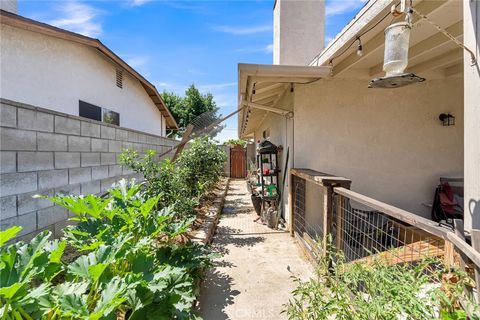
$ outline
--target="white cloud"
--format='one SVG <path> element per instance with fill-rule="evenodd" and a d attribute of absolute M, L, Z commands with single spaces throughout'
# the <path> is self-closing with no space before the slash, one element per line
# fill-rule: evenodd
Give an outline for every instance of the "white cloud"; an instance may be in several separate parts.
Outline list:
<path fill-rule="evenodd" d="M 216 103 L 216 105 L 220 108 L 232 108 L 236 106 L 237 104 L 237 97 L 236 93 L 217 93 L 213 92 L 214 99 Z"/>
<path fill-rule="evenodd" d="M 238 137 L 238 128 L 236 127 L 225 127 L 215 138 L 215 140 L 220 141 L 218 142 L 222 143 L 230 139 L 237 139 Z"/>
<path fill-rule="evenodd" d="M 134 6 L 141 6 L 153 0 L 130 0 L 129 3 L 129 5 Z"/>
<path fill-rule="evenodd" d="M 205 72 L 197 69 L 191 68 L 186 70 L 188 71 L 187 72 L 193 75 L 207 75 L 209 74 Z"/>
<path fill-rule="evenodd" d="M 273 51 L 273 44 L 268 44 L 270 45 L 267 45 L 264 49 L 266 53 L 272 53 Z"/>
<path fill-rule="evenodd" d="M 185 91 L 187 88 L 187 86 L 186 85 L 182 85 L 175 83 L 168 82 L 164 82 L 160 81 L 162 82 L 156 82 L 155 84 L 156 88 L 160 91 L 164 91 L 164 90 L 178 94 L 183 96 Z"/>
<path fill-rule="evenodd" d="M 221 89 L 231 87 L 233 87 L 237 85 L 237 82 L 230 82 L 226 83 L 209 84 L 199 85 L 198 84 L 197 88 L 202 91 L 216 89 Z"/>
<path fill-rule="evenodd" d="M 220 32 L 227 33 L 235 35 L 246 35 L 260 33 L 267 32 L 271 32 L 272 30 L 272 26 L 270 25 L 264 25 L 260 26 L 249 27 L 229 26 L 217 26 L 213 27 L 213 30 Z"/>
<path fill-rule="evenodd" d="M 273 44 L 268 44 L 268 45 L 261 47 L 257 48 L 253 47 L 249 47 L 237 49 L 236 48 L 235 52 L 256 53 L 258 52 L 267 54 L 271 54 L 273 51 Z"/>
<path fill-rule="evenodd" d="M 146 57 L 142 56 L 131 55 L 127 54 L 128 55 L 121 55 L 121 56 L 130 66 L 134 68 L 138 68 L 144 65 L 148 62 L 148 59 Z"/>
<path fill-rule="evenodd" d="M 98 37 L 102 32 L 102 26 L 100 22 L 95 19 L 98 17 L 99 12 L 92 6 L 75 1 L 70 2 L 65 2 L 56 9 L 61 13 L 61 18 L 48 21 L 49 24 L 91 37 Z"/>
<path fill-rule="evenodd" d="M 326 15 L 329 16 L 339 15 L 353 11 L 358 9 L 364 5 L 367 0 L 331 0 L 326 6 Z"/>

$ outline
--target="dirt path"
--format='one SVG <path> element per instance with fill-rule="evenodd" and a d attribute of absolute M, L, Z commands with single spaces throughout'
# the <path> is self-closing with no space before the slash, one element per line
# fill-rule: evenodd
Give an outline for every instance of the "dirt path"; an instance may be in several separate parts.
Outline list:
<path fill-rule="evenodd" d="M 287 232 L 275 231 L 253 221 L 256 215 L 253 209 L 245 180 L 231 180 L 222 216 L 213 243 L 214 250 L 224 255 L 215 260 L 213 269 L 209 270 L 203 283 L 200 296 L 200 315 L 207 320 L 238 319 L 286 319 L 286 314 L 279 314 L 283 309 L 283 304 L 287 303 L 295 286 L 291 278 L 292 275 L 299 276 L 305 280 L 312 276 L 313 268 L 301 255 L 293 240 Z"/>

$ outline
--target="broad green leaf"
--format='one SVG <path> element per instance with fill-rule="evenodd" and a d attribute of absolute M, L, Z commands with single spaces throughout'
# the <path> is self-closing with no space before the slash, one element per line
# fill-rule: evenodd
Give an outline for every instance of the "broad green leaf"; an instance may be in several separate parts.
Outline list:
<path fill-rule="evenodd" d="M 80 294 L 84 294 L 87 290 L 89 285 L 88 282 L 65 282 L 56 286 L 54 289 L 55 294 L 59 296 L 75 294 L 75 293 Z"/>
<path fill-rule="evenodd" d="M 147 217 L 151 212 L 153 209 L 157 204 L 160 199 L 160 196 L 156 196 L 158 197 L 153 197 L 147 200 L 140 208 L 140 213 L 141 213 L 143 217 Z"/>
<path fill-rule="evenodd" d="M 89 275 L 93 282 L 97 282 L 99 280 L 103 273 L 109 265 L 110 264 L 102 263 L 97 263 L 99 264 L 91 265 L 88 269 Z"/>
<path fill-rule="evenodd" d="M 79 257 L 67 267 L 68 272 L 73 275 L 79 277 L 86 279 L 89 279 L 90 277 L 89 269 L 90 265 L 90 261 L 88 255 L 84 255 Z"/>
<path fill-rule="evenodd" d="M 4 287 L 9 286 L 14 283 L 18 281 L 20 277 L 19 274 L 20 270 L 15 265 L 15 261 L 16 263 L 18 257 L 17 248 L 18 247 L 25 244 L 19 243 L 5 248 L 0 251 L 1 270 L 0 275 L 0 287 Z"/>
<path fill-rule="evenodd" d="M 48 242 L 45 246 L 45 250 L 51 253 L 49 259 L 51 263 L 61 263 L 61 258 L 65 249 L 66 245 L 66 241 L 62 241 L 54 240 L 55 241 Z"/>
<path fill-rule="evenodd" d="M 1 247 L 8 241 L 16 236 L 18 232 L 19 232 L 23 229 L 22 228 L 21 226 L 14 226 L 10 228 L 3 231 L 0 231 L 0 247 Z"/>
<path fill-rule="evenodd" d="M 103 289 L 100 298 L 97 303 L 95 308 L 94 313 L 106 316 L 110 314 L 120 305 L 126 300 L 125 294 L 127 290 L 127 286 L 121 278 L 116 277 L 111 280 Z"/>
<path fill-rule="evenodd" d="M 1 287 L 0 290 L 0 296 L 8 300 L 12 300 L 16 296 L 21 296 L 25 294 L 28 286 L 26 283 L 24 283 L 17 282 L 7 287 Z"/>
<path fill-rule="evenodd" d="M 87 296 L 79 293 L 73 293 L 69 294 L 63 295 L 59 297 L 59 304 L 62 316 L 71 316 L 76 319 L 80 318 L 80 319 L 88 317 L 89 313 L 87 303 Z"/>
<path fill-rule="evenodd" d="M 29 281 L 34 276 L 43 272 L 43 271 L 48 264 L 48 252 L 45 251 L 45 247 L 51 234 L 50 231 L 43 231 L 36 236 L 27 244 L 19 243 L 15 244 L 18 255 L 18 259 L 15 264 L 16 272 L 19 272 L 19 281 Z"/>
<path fill-rule="evenodd" d="M 49 283 L 44 283 L 29 291 L 20 301 L 21 305 L 23 305 L 25 310 L 29 313 L 35 313 L 40 312 L 40 315 L 47 313 L 53 306 L 51 299 L 51 289 Z"/>
<path fill-rule="evenodd" d="M 149 289 L 142 286 L 138 286 L 135 288 L 129 289 L 126 294 L 127 303 L 130 308 L 132 308 L 132 315 L 137 311 L 152 303 L 154 294 Z"/>

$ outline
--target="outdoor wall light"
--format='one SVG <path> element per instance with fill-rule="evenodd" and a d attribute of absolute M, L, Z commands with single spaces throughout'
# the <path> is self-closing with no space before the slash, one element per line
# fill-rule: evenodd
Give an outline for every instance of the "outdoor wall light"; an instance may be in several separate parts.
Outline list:
<path fill-rule="evenodd" d="M 439 119 L 442 123 L 443 126 L 451 126 L 455 125 L 455 117 L 452 115 L 448 113 L 443 113 L 439 115 Z"/>

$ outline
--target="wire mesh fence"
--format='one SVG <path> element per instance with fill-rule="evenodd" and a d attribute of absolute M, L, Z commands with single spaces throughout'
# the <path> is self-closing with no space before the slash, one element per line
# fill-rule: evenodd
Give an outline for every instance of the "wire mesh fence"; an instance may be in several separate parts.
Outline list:
<path fill-rule="evenodd" d="M 333 237 L 336 248 L 343 251 L 346 261 L 372 260 L 376 258 L 380 258 L 389 264 L 410 263 L 430 257 L 444 258 L 445 254 L 445 241 L 441 238 L 394 218 L 380 211 L 370 209 L 343 196 L 334 194 L 333 225 L 332 230 L 335 230 Z"/>
<path fill-rule="evenodd" d="M 310 186 L 304 178 L 292 175 L 292 226 L 293 232 L 312 255 L 316 257 L 322 254 L 327 236 L 331 237 L 332 243 L 337 249 L 342 251 L 347 262 L 356 261 L 371 261 L 377 258 L 384 259 L 387 264 L 410 263 L 431 257 L 443 258 L 449 255 L 448 248 L 445 248 L 445 240 L 439 237 L 389 215 L 383 212 L 356 202 L 342 195 L 332 192 L 331 203 L 332 212 L 323 212 L 321 208 L 308 208 L 307 201 L 307 190 Z"/>
<path fill-rule="evenodd" d="M 321 254 L 322 254 L 321 249 L 318 244 L 324 235 L 323 225 L 310 220 L 307 215 L 306 200 L 307 184 L 305 179 L 293 175 L 292 183 L 293 195 L 293 221 L 292 225 L 293 231 L 298 237 L 307 251 L 314 259 L 318 259 Z M 321 214 L 321 212 L 316 212 L 316 214 Z"/>

